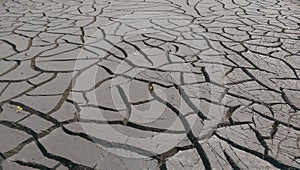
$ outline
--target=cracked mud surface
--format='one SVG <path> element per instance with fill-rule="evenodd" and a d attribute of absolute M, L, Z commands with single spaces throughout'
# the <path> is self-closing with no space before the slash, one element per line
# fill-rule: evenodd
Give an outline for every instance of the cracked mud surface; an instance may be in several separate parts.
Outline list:
<path fill-rule="evenodd" d="M 119 0 L 57 1 L 6 0 L 0 2 L 0 160 L 2 169 L 165 169 L 300 169 L 300 39 L 300 2 L 295 0 L 276 0 L 263 1 L 241 0 L 167 0 L 123 1 Z"/>

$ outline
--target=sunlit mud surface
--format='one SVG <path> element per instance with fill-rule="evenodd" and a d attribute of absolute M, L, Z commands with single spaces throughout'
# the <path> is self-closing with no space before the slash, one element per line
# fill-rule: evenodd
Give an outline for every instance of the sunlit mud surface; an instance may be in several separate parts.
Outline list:
<path fill-rule="evenodd" d="M 300 169 L 300 6 L 300 2 L 295 0 L 273 0 L 265 1 L 243 0 L 88 0 L 67 1 L 51 0 L 7 0 L 0 3 L 0 169 L 98 169 L 102 170 L 181 169 Z"/>

